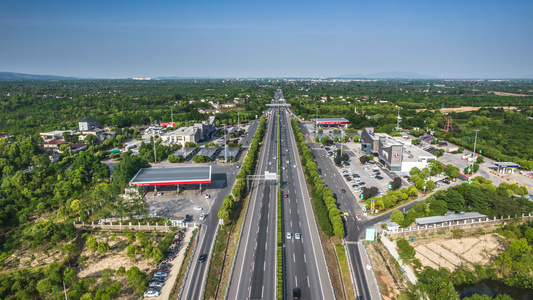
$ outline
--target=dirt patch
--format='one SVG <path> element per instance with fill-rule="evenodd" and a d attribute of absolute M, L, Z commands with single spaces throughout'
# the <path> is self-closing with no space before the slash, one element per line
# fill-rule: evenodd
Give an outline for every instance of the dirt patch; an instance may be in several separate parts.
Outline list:
<path fill-rule="evenodd" d="M 491 91 L 487 93 L 494 93 L 495 95 L 504 96 L 515 96 L 522 97 L 529 96 L 531 95 L 521 94 L 511 93 L 503 92 Z"/>
<path fill-rule="evenodd" d="M 472 266 L 475 265 L 485 265 L 493 261 L 499 253 L 504 250 L 503 239 L 497 234 L 482 235 L 456 238 L 437 238 L 417 240 L 411 243 L 416 251 L 415 257 L 419 259 L 423 266 L 429 266 L 436 269 L 446 267 L 452 271 L 462 265 Z"/>
<path fill-rule="evenodd" d="M 440 109 L 440 112 L 444 114 L 452 112 L 461 112 L 472 111 L 476 111 L 484 107 L 482 107 L 464 106 L 466 107 L 450 108 L 446 108 Z M 495 109 L 502 108 L 506 110 L 513 110 L 518 108 L 514 106 L 495 106 L 493 107 L 489 107 Z M 416 109 L 417 112 L 425 110 L 426 109 Z M 436 111 L 434 110 L 429 110 L 432 111 Z"/>
<path fill-rule="evenodd" d="M 408 289 L 408 285 L 409 281 L 405 280 L 404 276 L 398 267 L 396 262 L 392 259 L 386 248 L 381 243 L 369 243 L 366 247 L 378 284 L 381 294 L 383 299 L 394 299 L 399 296 L 402 292 L 406 292 Z"/>

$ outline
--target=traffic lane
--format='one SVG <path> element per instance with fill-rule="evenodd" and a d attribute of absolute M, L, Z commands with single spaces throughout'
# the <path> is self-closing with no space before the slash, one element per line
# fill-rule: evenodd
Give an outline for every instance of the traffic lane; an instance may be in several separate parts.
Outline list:
<path fill-rule="evenodd" d="M 367 278 L 364 271 L 364 266 L 361 258 L 361 254 L 359 250 L 360 244 L 347 244 L 348 251 L 349 253 L 349 257 L 351 262 L 354 267 L 353 269 L 357 287 L 357 293 L 360 299 L 372 299 L 369 287 Z"/>
<path fill-rule="evenodd" d="M 296 200 L 300 210 L 297 213 L 303 226 L 299 224 L 301 228 L 302 239 L 304 247 L 304 253 L 303 258 L 307 268 L 307 275 L 300 275 L 300 277 L 305 276 L 305 281 L 310 289 L 310 295 L 313 295 L 319 299 L 329 298 L 333 298 L 333 291 L 329 290 L 330 285 L 328 281 L 322 282 L 320 274 L 328 277 L 327 266 L 323 258 L 320 258 L 320 253 L 316 253 L 322 250 L 319 244 L 319 234 L 315 230 L 311 231 L 311 228 L 316 229 L 316 223 L 312 225 L 310 220 L 314 220 L 314 216 L 311 203 L 307 198 L 308 196 L 307 191 L 304 195 L 303 191 L 306 191 L 305 178 L 303 176 L 302 170 L 293 166 L 291 170 L 297 173 L 297 182 L 295 191 L 297 195 Z M 293 151 L 289 154 L 295 156 L 295 165 L 299 165 L 297 155 L 296 145 L 291 133 L 291 141 L 290 146 Z M 319 260 L 321 263 L 321 267 L 319 270 Z M 290 287 L 287 287 L 290 294 L 291 292 Z M 298 285 L 301 285 L 300 280 L 298 280 Z M 313 242 L 313 237 L 316 242 Z"/>

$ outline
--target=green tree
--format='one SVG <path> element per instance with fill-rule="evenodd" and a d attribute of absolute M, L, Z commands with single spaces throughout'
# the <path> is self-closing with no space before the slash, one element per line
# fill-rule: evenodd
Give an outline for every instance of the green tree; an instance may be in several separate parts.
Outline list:
<path fill-rule="evenodd" d="M 156 248 L 153 248 L 152 252 L 152 256 L 153 260 L 155 263 L 159 263 L 163 258 L 164 256 L 160 249 Z"/>
<path fill-rule="evenodd" d="M 404 219 L 404 215 L 401 211 L 397 210 L 394 210 L 391 214 L 391 221 L 394 222 L 398 224 L 402 224 L 402 223 Z"/>
<path fill-rule="evenodd" d="M 106 242 L 100 242 L 99 244 L 98 242 L 97 250 L 99 254 L 104 255 L 110 250 L 110 247 L 108 243 Z"/>
<path fill-rule="evenodd" d="M 87 238 L 86 245 L 91 252 L 93 252 L 97 250 L 98 246 L 99 243 L 97 241 L 95 237 L 91 236 Z"/>

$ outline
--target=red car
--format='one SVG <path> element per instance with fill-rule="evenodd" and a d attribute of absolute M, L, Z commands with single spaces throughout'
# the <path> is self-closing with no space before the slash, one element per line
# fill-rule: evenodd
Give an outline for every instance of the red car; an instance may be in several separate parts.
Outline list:
<path fill-rule="evenodd" d="M 286 194 L 282 197 L 287 198 L 288 198 L 288 195 Z"/>

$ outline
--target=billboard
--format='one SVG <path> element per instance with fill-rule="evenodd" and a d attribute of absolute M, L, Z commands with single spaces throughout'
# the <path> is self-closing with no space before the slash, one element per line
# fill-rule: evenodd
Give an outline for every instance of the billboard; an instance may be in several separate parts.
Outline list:
<path fill-rule="evenodd" d="M 365 240 L 368 241 L 375 241 L 376 233 L 375 229 L 371 228 L 367 228 L 366 231 Z"/>

